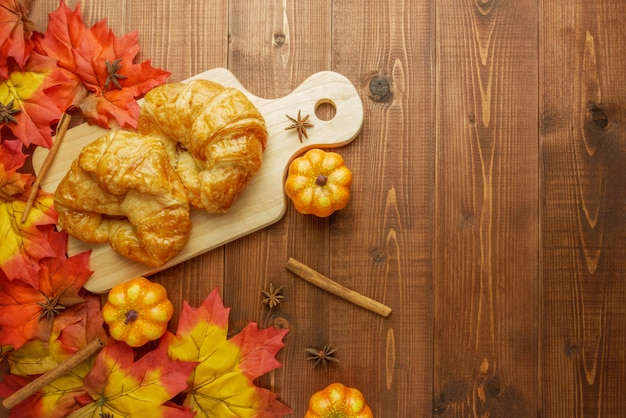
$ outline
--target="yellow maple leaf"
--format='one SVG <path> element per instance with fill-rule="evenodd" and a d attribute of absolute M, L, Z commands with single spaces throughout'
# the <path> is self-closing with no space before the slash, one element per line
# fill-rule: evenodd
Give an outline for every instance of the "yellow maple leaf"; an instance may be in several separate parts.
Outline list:
<path fill-rule="evenodd" d="M 0 249 L 0 268 L 10 280 L 20 279 L 35 286 L 40 267 L 38 261 L 45 257 L 53 257 L 55 254 L 50 245 L 45 234 L 38 227 L 45 225 L 53 225 L 56 221 L 56 212 L 53 206 L 53 196 L 39 191 L 26 222 L 22 223 L 21 218 L 26 205 L 25 199 L 8 201 L 0 200 L 0 235 L 3 239 Z"/>
<path fill-rule="evenodd" d="M 190 385 L 184 404 L 192 409 L 198 418 L 205 417 L 281 417 L 292 412 L 290 408 L 278 401 L 276 394 L 268 390 L 255 386 L 254 380 L 263 374 L 282 365 L 275 358 L 276 353 L 284 346 L 282 340 L 289 330 L 278 330 L 274 328 L 258 329 L 255 323 L 248 324 L 241 332 L 227 340 L 229 310 L 224 307 L 216 288 L 203 302 L 199 308 L 192 308 L 186 302 L 181 312 L 177 335 L 167 334 L 163 340 L 168 347 L 168 354 L 173 359 L 198 363 L 190 379 Z"/>
<path fill-rule="evenodd" d="M 85 387 L 93 401 L 69 416 L 73 418 L 112 416 L 118 417 L 155 418 L 189 418 L 194 416 L 187 410 L 166 403 L 187 387 L 186 381 L 194 365 L 169 359 L 164 348 L 160 348 L 150 351 L 135 362 L 133 348 L 122 342 L 115 342 L 106 346 L 99 354 L 90 373 L 84 380 Z"/>

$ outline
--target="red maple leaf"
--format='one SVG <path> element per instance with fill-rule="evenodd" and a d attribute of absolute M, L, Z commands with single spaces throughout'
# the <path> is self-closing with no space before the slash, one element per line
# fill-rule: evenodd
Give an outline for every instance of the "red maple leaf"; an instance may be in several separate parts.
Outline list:
<path fill-rule="evenodd" d="M 57 318 L 58 325 L 53 331 L 53 335 L 49 344 L 58 342 L 57 351 L 60 355 L 71 355 L 92 341 L 97 338 L 106 342 L 107 336 L 103 326 L 104 322 L 102 317 L 100 296 L 87 293 L 83 296 L 83 291 L 78 294 L 85 299 L 85 303 L 79 303 L 69 308 L 62 317 Z M 62 319 L 66 320 L 63 324 Z"/>
<path fill-rule="evenodd" d="M 0 60 L 0 76 L 7 79 L 9 73 L 8 68 L 9 59 L 13 59 L 19 67 L 23 67 L 32 49 L 32 44 L 29 40 L 34 29 L 33 23 L 28 19 L 29 9 L 29 1 L 19 0 L 0 0 L 0 55 L 4 58 Z"/>
<path fill-rule="evenodd" d="M 65 255 L 67 244 L 67 234 L 48 228 L 46 238 L 55 254 L 53 257 L 47 257 L 41 260 L 37 278 L 28 282 L 21 280 L 11 280 L 4 274 L 0 272 L 0 346 L 11 345 L 17 350 L 28 341 L 34 338 L 47 341 L 53 328 L 53 323 L 63 317 L 66 308 L 84 302 L 79 293 L 91 273 L 88 268 L 88 262 L 89 252 L 81 253 L 69 258 Z"/>
<path fill-rule="evenodd" d="M 270 328 L 259 330 L 255 323 L 248 324 L 241 332 L 230 339 L 227 339 L 229 309 L 225 308 L 216 288 L 197 309 L 184 303 L 176 336 L 168 333 L 162 338 L 162 342 L 167 346 L 170 357 L 178 360 L 198 362 L 190 381 L 190 385 L 184 404 L 191 407 L 197 417 L 228 416 L 234 414 L 238 416 L 281 417 L 294 411 L 278 400 L 276 394 L 268 390 L 255 386 L 254 379 L 281 366 L 274 356 L 284 345 L 281 340 L 289 331 Z"/>
<path fill-rule="evenodd" d="M 0 200 L 8 201 L 13 200 L 16 195 L 21 195 L 27 190 L 34 179 L 32 175 L 18 172 L 23 165 L 26 159 L 26 155 L 22 151 L 22 142 L 16 140 L 8 141 L 0 142 Z"/>
<path fill-rule="evenodd" d="M 36 50 L 58 60 L 58 64 L 67 74 L 66 78 L 72 80 L 65 91 L 75 92 L 68 102 L 80 108 L 86 119 L 90 122 L 106 128 L 114 121 L 123 128 L 129 127 L 136 128 L 139 110 L 136 100 L 152 88 L 165 82 L 169 76 L 169 72 L 151 67 L 149 60 L 139 64 L 133 62 L 139 50 L 137 31 L 118 38 L 107 27 L 107 19 L 102 19 L 89 29 L 85 27 L 79 5 L 73 11 L 62 1 L 58 9 L 49 15 L 49 22 L 46 33 L 42 36 L 35 34 L 34 38 Z"/>

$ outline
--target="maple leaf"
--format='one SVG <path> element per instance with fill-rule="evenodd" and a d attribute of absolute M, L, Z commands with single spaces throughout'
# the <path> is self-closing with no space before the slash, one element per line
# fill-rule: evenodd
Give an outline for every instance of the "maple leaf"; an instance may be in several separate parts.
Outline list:
<path fill-rule="evenodd" d="M 83 406 L 81 401 L 87 394 L 82 381 L 92 369 L 93 357 L 74 368 L 69 372 L 45 386 L 34 394 L 11 409 L 10 417 L 30 417 L 61 418 L 66 417 Z M 15 375 L 3 375 L 3 381 L 0 385 L 0 397 L 6 398 L 33 380 L 31 378 Z"/>
<path fill-rule="evenodd" d="M 49 243 L 54 253 L 52 257 L 47 257 L 39 261 L 40 268 L 36 279 L 28 282 L 21 280 L 9 280 L 5 274 L 0 274 L 0 339 L 0 345 L 12 345 L 16 350 L 33 338 L 48 340 L 52 331 L 54 322 L 63 317 L 66 308 L 85 301 L 79 294 L 84 284 L 91 274 L 88 268 L 88 258 L 90 253 L 86 252 L 67 258 L 65 254 L 67 243 L 67 233 L 57 232 L 49 228 L 43 240 Z"/>
<path fill-rule="evenodd" d="M 41 334 L 42 330 L 38 317 L 41 311 L 41 307 L 36 304 L 41 300 L 38 296 L 32 297 L 36 291 L 32 286 L 24 282 L 17 280 L 12 282 L 8 280 L 4 274 L 0 271 L 0 345 L 12 346 L 14 348 L 19 348 L 30 339 Z"/>
<path fill-rule="evenodd" d="M 48 341 L 36 339 L 28 341 L 20 348 L 9 353 L 7 357 L 11 373 L 15 375 L 33 375 L 42 374 L 57 366 L 96 338 L 106 342 L 107 337 L 103 324 L 100 296 L 87 293 L 84 297 L 87 301 L 67 308 L 53 323 L 52 330 Z"/>
<path fill-rule="evenodd" d="M 135 362 L 135 351 L 124 342 L 115 342 L 107 345 L 97 356 L 92 371 L 84 378 L 84 385 L 92 401 L 73 413 L 70 417 L 100 417 L 105 416 L 151 418 L 167 417 L 176 418 L 189 418 L 195 416 L 189 410 L 172 405 L 167 402 L 187 387 L 187 380 L 195 364 L 173 360 L 168 357 L 164 346 L 149 352 Z"/>
<path fill-rule="evenodd" d="M 0 62 L 0 75 L 4 78 L 8 78 L 8 66 L 9 58 L 11 58 L 22 68 L 32 49 L 32 44 L 29 40 L 34 29 L 34 24 L 28 19 L 29 9 L 29 1 L 17 0 L 0 0 L 0 54 L 3 58 Z"/>
<path fill-rule="evenodd" d="M 109 127 L 110 121 L 114 119 L 121 126 L 136 128 L 140 108 L 130 90 L 116 90 L 103 94 L 90 94 L 78 105 L 88 122 L 104 127 Z"/>
<path fill-rule="evenodd" d="M 22 142 L 16 140 L 10 141 L 8 140 L 0 143 L 0 201 L 5 201 L 12 200 L 17 195 L 24 194 L 34 179 L 32 175 L 17 172 L 23 165 L 26 159 L 26 155 L 22 151 Z"/>
<path fill-rule="evenodd" d="M 197 417 L 281 417 L 294 411 L 279 401 L 273 392 L 255 386 L 253 381 L 262 374 L 281 366 L 274 356 L 284 345 L 281 340 L 289 331 L 269 328 L 260 331 L 255 323 L 248 324 L 241 332 L 229 340 L 227 338 L 229 309 L 225 308 L 216 288 L 198 308 L 192 308 L 185 302 L 180 316 L 177 334 L 166 333 L 161 342 L 168 348 L 169 357 L 177 360 L 198 362 L 190 381 L 190 386 L 184 404 L 192 408 Z"/>
<path fill-rule="evenodd" d="M 7 78 L 0 81 L 0 103 L 5 110 L 11 112 L 11 118 L 0 120 L 1 124 L 11 130 L 15 136 L 27 145 L 35 144 L 49 148 L 52 143 L 52 132 L 51 125 L 59 120 L 62 114 L 61 108 L 55 103 L 60 100 L 55 97 L 64 91 L 59 86 L 65 85 L 67 80 L 57 67 L 54 59 L 33 52 L 24 66 L 23 70 L 12 69 Z"/>
<path fill-rule="evenodd" d="M 89 29 L 84 25 L 79 5 L 72 11 L 62 0 L 57 10 L 49 15 L 49 21 L 46 33 L 42 36 L 37 35 L 33 37 L 36 50 L 58 60 L 59 67 L 68 74 L 66 78 L 72 80 L 68 89 L 77 93 L 69 102 L 79 107 L 88 122 L 107 128 L 115 121 L 122 128 L 136 128 L 139 114 L 139 107 L 135 100 L 152 88 L 165 82 L 171 73 L 151 66 L 149 60 L 136 65 L 134 60 L 139 50 L 137 31 L 118 37 L 107 27 L 107 20 L 102 18 Z"/>
<path fill-rule="evenodd" d="M 28 282 L 35 283 L 40 269 L 39 260 L 45 257 L 54 256 L 54 252 L 47 240 L 46 230 L 52 228 L 57 219 L 57 214 L 54 208 L 53 196 L 40 190 L 39 191 L 25 223 L 20 222 L 26 205 L 26 199 L 23 195 L 19 200 L 7 201 L 0 199 L 0 236 L 2 236 L 2 244 L 0 248 L 0 270 L 4 272 L 9 280 L 18 279 Z"/>

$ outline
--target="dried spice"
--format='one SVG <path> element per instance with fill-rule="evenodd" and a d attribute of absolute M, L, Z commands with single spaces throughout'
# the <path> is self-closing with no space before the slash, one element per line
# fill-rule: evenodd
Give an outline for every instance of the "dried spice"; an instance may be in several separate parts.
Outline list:
<path fill-rule="evenodd" d="M 123 67 L 120 64 L 121 58 L 120 58 L 113 61 L 111 64 L 107 59 L 105 63 L 107 71 L 107 78 L 104 85 L 103 90 L 107 90 L 112 83 L 117 89 L 123 89 L 118 80 L 119 79 L 125 79 L 128 77 L 117 72 Z"/>
<path fill-rule="evenodd" d="M 275 289 L 274 286 L 271 282 L 268 290 L 263 290 L 261 291 L 264 297 L 261 303 L 268 305 L 270 309 L 271 309 L 279 305 L 284 297 L 282 294 L 283 285 Z"/>
<path fill-rule="evenodd" d="M 304 116 L 304 118 L 301 117 L 301 112 L 299 109 L 297 119 L 292 118 L 288 115 L 284 115 L 293 123 L 284 130 L 296 129 L 298 134 L 299 141 L 302 143 L 302 137 L 308 139 L 308 135 L 306 129 L 314 126 L 312 123 L 308 122 L 309 116 L 308 114 Z"/>
<path fill-rule="evenodd" d="M 337 349 L 332 347 L 330 344 L 326 344 L 321 350 L 314 348 L 306 348 L 305 350 L 309 355 L 307 356 L 307 360 L 314 361 L 313 368 L 316 368 L 319 364 L 323 365 L 326 370 L 329 363 L 337 363 L 340 361 L 334 357 L 335 353 Z"/>
<path fill-rule="evenodd" d="M 64 305 L 59 304 L 59 301 L 61 294 L 59 294 L 51 300 L 47 295 L 44 295 L 47 302 L 36 302 L 42 309 L 42 310 L 39 316 L 39 321 L 45 318 L 48 322 L 53 320 L 62 310 L 66 309 Z"/>
<path fill-rule="evenodd" d="M 13 123 L 17 124 L 18 122 L 14 115 L 22 111 L 19 109 L 14 109 L 14 100 L 10 100 L 6 105 L 0 102 L 0 124 L 6 124 Z"/>

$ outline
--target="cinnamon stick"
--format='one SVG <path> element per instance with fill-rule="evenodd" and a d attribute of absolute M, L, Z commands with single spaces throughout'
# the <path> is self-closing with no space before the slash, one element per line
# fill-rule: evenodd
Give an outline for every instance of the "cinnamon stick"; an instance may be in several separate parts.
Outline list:
<path fill-rule="evenodd" d="M 386 318 L 391 312 L 391 308 L 381 303 L 345 287 L 298 261 L 290 257 L 287 264 L 287 269 L 306 281 L 341 298 Z"/>
<path fill-rule="evenodd" d="M 35 393 L 42 388 L 56 379 L 64 375 L 101 349 L 104 345 L 103 341 L 99 339 L 95 339 L 59 365 L 40 376 L 6 398 L 2 403 L 5 408 L 10 409 L 14 407 Z"/>
<path fill-rule="evenodd" d="M 58 124 L 54 142 L 33 184 L 21 218 L 22 223 L 26 222 L 28 216 L 38 192 L 41 181 L 51 165 L 54 158 L 58 151 L 69 125 L 71 118 L 69 114 L 64 113 Z"/>

